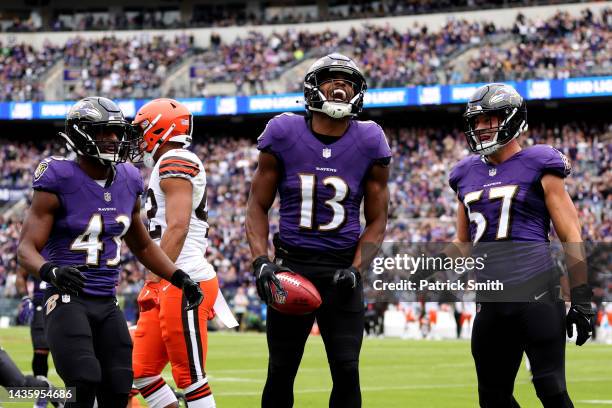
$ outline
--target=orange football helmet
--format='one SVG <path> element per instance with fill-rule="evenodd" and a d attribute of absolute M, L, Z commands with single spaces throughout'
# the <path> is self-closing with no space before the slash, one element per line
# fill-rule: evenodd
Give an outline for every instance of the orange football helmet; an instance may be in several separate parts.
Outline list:
<path fill-rule="evenodd" d="M 192 140 L 193 116 L 185 106 L 176 100 L 168 98 L 159 98 L 149 102 L 140 108 L 132 122 L 138 134 L 137 141 L 139 151 L 146 166 L 152 168 L 155 164 L 154 155 L 161 146 L 168 142 L 175 142 L 182 143 L 184 149 L 190 145 Z"/>

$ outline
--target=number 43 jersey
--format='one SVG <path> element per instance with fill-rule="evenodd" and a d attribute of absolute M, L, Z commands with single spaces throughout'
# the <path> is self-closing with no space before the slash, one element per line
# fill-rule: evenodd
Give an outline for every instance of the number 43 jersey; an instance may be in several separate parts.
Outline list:
<path fill-rule="evenodd" d="M 189 229 L 182 249 L 175 264 L 187 273 L 196 281 L 211 280 L 215 275 L 213 267 L 206 261 L 205 254 L 208 244 L 208 212 L 206 186 L 206 175 L 204 167 L 200 159 L 194 153 L 184 149 L 174 149 L 167 152 L 159 158 L 151 174 L 145 207 L 149 221 L 149 234 L 158 245 L 167 227 L 166 214 L 166 197 L 160 185 L 161 180 L 172 178 L 181 178 L 189 181 L 192 185 L 192 205 Z"/>
<path fill-rule="evenodd" d="M 351 120 L 344 135 L 331 144 L 324 144 L 313 135 L 304 117 L 299 115 L 284 113 L 271 119 L 258 140 L 258 149 L 273 154 L 277 159 L 282 172 L 278 187 L 280 199 L 280 222 L 279 231 L 281 240 L 291 246 L 315 250 L 344 249 L 355 246 L 359 239 L 361 230 L 360 219 L 360 207 L 364 194 L 365 179 L 372 165 L 378 161 L 388 161 L 392 155 L 383 131 L 375 122 Z"/>
<path fill-rule="evenodd" d="M 84 293 L 99 296 L 114 296 L 119 274 L 121 239 L 126 233 L 132 221 L 132 212 L 143 191 L 143 182 L 139 172 L 133 165 L 124 163 L 117 165 L 114 179 L 110 186 L 102 186 L 83 172 L 76 162 L 59 157 L 51 157 L 42 161 L 34 173 L 33 189 L 54 193 L 60 201 L 60 209 L 56 212 L 50 237 L 45 247 L 47 260 L 60 265 L 87 265 L 88 269 L 83 272 L 86 278 Z"/>

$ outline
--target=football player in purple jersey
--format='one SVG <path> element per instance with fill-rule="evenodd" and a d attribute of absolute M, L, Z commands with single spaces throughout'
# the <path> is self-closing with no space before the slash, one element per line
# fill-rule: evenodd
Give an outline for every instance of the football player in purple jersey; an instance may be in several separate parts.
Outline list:
<path fill-rule="evenodd" d="M 505 255 L 486 261 L 484 271 L 477 273 L 477 280 L 497 278 L 521 297 L 497 302 L 492 298 L 478 304 L 472 335 L 472 352 L 476 365 L 480 406 L 488 408 L 519 407 L 513 396 L 514 381 L 524 353 L 529 357 L 536 393 L 544 407 L 574 407 L 566 390 L 565 367 L 566 330 L 571 337 L 575 324 L 577 331 L 577 345 L 583 345 L 590 336 L 594 313 L 591 304 L 592 293 L 587 281 L 587 272 L 577 212 L 565 188 L 564 180 L 571 172 L 570 162 L 562 153 L 548 145 L 537 145 L 523 149 L 516 138 L 527 128 L 527 111 L 525 101 L 510 85 L 492 83 L 479 88 L 469 100 L 464 117 L 466 125 L 465 133 L 470 149 L 475 153 L 459 162 L 451 171 L 449 181 L 458 198 L 457 233 L 456 242 L 473 244 L 473 252 L 483 247 L 497 251 Z M 559 288 L 560 275 L 550 272 L 556 270 L 548 245 L 551 220 L 559 238 L 564 244 L 571 288 L 571 307 L 566 315 Z"/>
<path fill-rule="evenodd" d="M 323 303 L 315 312 L 304 316 L 287 315 L 269 307 L 267 313 L 267 335 L 269 358 L 267 379 L 262 398 L 262 406 L 266 408 L 287 408 L 293 406 L 293 386 L 308 335 L 316 318 L 325 345 L 333 383 L 329 406 L 351 408 L 361 407 L 361 399 L 358 364 L 364 328 L 364 297 L 360 271 L 368 266 L 374 253 L 373 249 L 382 242 L 386 227 L 389 195 L 387 184 L 391 152 L 381 127 L 372 121 L 359 121 L 354 118 L 361 112 L 366 84 L 365 78 L 351 59 L 339 54 L 331 54 L 317 60 L 307 72 L 304 82 L 304 93 L 307 116 L 283 113 L 270 120 L 258 140 L 259 158 L 248 201 L 246 228 L 252 254 L 258 294 L 265 303 L 272 303 L 271 286 L 282 287 L 275 273 L 284 268 L 307 277 L 320 291 Z M 278 190 L 280 198 L 280 229 L 274 239 L 275 257 L 273 262 L 268 256 L 269 212 Z M 365 230 L 360 226 L 360 205 L 364 202 Z"/>
<path fill-rule="evenodd" d="M 151 239 L 140 217 L 140 197 L 143 191 L 143 182 L 138 169 L 124 162 L 137 146 L 132 142 L 130 126 L 115 103 L 103 97 L 88 97 L 77 102 L 68 112 L 65 133 L 60 133 L 70 150 L 76 153 L 76 160 L 52 157 L 43 160 L 35 171 L 33 184 L 34 192 L 32 202 L 23 225 L 18 252 L 19 263 L 31 274 L 49 284 L 44 297 L 45 328 L 48 342 L 57 371 L 68 387 L 76 387 L 76 402 L 67 404 L 72 407 L 93 407 L 95 397 L 100 407 L 125 407 L 132 384 L 132 344 L 125 319 L 115 296 L 119 276 L 121 243 L 123 239 L 134 254 L 147 268 L 183 290 L 187 308 L 197 307 L 202 301 L 201 289 L 184 272 L 177 268 Z M 40 254 L 44 246 L 47 251 L 46 259 Z"/>

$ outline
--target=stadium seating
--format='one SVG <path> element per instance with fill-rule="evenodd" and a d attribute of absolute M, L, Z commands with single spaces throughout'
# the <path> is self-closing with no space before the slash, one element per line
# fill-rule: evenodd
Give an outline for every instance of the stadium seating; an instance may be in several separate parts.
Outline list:
<path fill-rule="evenodd" d="M 37 100 L 45 97 L 43 73 L 63 56 L 64 70 L 64 100 L 77 99 L 93 92 L 113 98 L 152 98 L 161 95 L 177 97 L 253 94 L 300 91 L 302 84 L 291 74 L 286 82 L 275 83 L 280 76 L 303 62 L 307 65 L 316 57 L 334 51 L 343 52 L 356 59 L 368 79 L 370 87 L 386 87 L 490 81 L 559 78 L 610 74 L 612 70 L 612 23 L 612 10 L 608 8 L 596 13 L 586 10 L 579 17 L 560 12 L 546 20 L 531 20 L 519 14 L 512 29 L 500 28 L 487 21 L 473 22 L 451 18 L 437 30 L 425 24 L 416 24 L 400 30 L 391 26 L 371 24 L 354 28 L 342 36 L 335 31 L 299 31 L 294 28 L 267 34 L 257 31 L 249 31 L 234 40 L 226 41 L 213 33 L 208 50 L 201 50 L 194 46 L 192 36 L 152 37 L 138 36 L 127 39 L 104 37 L 95 39 L 71 38 L 60 47 L 47 45 L 40 51 L 24 45 L 4 47 L 4 57 L 0 57 L 0 78 L 7 79 L 0 89 L 0 100 Z M 168 74 L 183 62 L 192 68 L 188 87 L 164 82 Z"/>
<path fill-rule="evenodd" d="M 0 100 L 5 101 L 17 101 L 30 100 L 37 101 L 44 100 L 44 93 L 42 88 L 41 79 L 48 68 L 61 58 L 61 48 L 46 43 L 43 48 L 38 50 L 27 44 L 7 44 L 0 41 Z"/>
<path fill-rule="evenodd" d="M 120 40 L 114 37 L 105 37 L 100 39 L 88 40 L 78 37 L 68 41 L 62 51 L 66 73 L 64 78 L 68 77 L 65 99 L 79 99 L 92 94 L 99 94 L 114 98 L 154 98 L 160 96 L 160 86 L 166 74 L 191 51 L 189 36 L 180 36 L 172 40 L 163 37 L 143 38 L 135 38 L 128 40 Z"/>
<path fill-rule="evenodd" d="M 434 13 L 489 8 L 499 8 L 513 6 L 530 6 L 554 3 L 570 3 L 576 0 L 487 0 L 463 0 L 459 1 L 439 0 L 417 0 L 399 1 L 395 0 L 384 2 L 354 2 L 347 4 L 338 3 L 326 6 L 326 12 L 319 11 L 316 6 L 297 7 L 293 5 L 282 6 L 276 5 L 269 6 L 264 2 L 258 14 L 252 8 L 247 9 L 247 3 L 213 4 L 196 4 L 189 16 L 181 16 L 179 9 L 166 6 L 162 10 L 145 8 L 140 5 L 133 7 L 128 2 L 123 13 L 103 12 L 99 5 L 89 13 L 86 9 L 72 12 L 61 7 L 48 13 L 55 16 L 45 24 L 39 19 L 14 17 L 0 25 L 5 32 L 64 31 L 129 30 L 140 29 L 164 29 L 194 27 L 218 27 L 271 24 L 297 24 L 316 21 L 332 21 L 336 20 Z"/>

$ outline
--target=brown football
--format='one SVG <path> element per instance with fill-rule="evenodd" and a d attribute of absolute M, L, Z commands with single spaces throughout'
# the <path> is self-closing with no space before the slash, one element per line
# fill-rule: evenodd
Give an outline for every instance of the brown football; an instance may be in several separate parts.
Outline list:
<path fill-rule="evenodd" d="M 313 284 L 303 276 L 293 272 L 286 271 L 275 274 L 286 292 L 286 296 L 277 292 L 275 284 L 270 284 L 274 301 L 269 305 L 273 308 L 282 313 L 296 315 L 302 315 L 311 313 L 319 307 L 322 302 L 320 294 Z"/>

